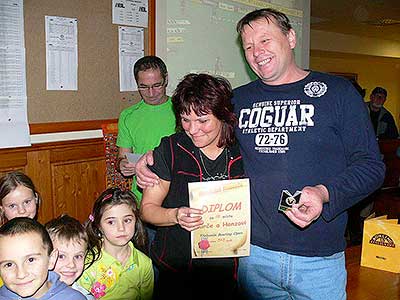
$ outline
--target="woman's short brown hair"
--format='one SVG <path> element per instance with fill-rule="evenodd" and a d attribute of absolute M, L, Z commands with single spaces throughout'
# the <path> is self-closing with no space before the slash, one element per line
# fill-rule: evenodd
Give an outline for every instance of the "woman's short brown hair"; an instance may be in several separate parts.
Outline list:
<path fill-rule="evenodd" d="M 218 77 L 207 74 L 197 74 L 191 73 L 186 75 L 178 85 L 172 97 L 177 123 L 177 128 L 181 127 L 181 114 L 189 114 L 192 109 L 197 115 L 212 114 L 223 123 L 220 139 L 218 143 L 218 147 L 228 146 L 233 144 L 235 140 L 234 128 L 237 124 L 237 118 L 233 111 L 233 106 L 231 102 L 232 95 L 232 89 L 230 84 L 224 77 Z"/>

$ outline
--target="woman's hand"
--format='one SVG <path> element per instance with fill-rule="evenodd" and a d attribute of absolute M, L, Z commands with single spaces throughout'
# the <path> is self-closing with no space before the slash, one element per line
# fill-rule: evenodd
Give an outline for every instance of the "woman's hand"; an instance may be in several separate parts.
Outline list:
<path fill-rule="evenodd" d="M 199 227 L 203 225 L 202 215 L 203 213 L 201 210 L 187 207 L 181 207 L 176 209 L 176 223 L 180 225 L 182 228 L 188 231 L 192 231 L 198 229 Z"/>

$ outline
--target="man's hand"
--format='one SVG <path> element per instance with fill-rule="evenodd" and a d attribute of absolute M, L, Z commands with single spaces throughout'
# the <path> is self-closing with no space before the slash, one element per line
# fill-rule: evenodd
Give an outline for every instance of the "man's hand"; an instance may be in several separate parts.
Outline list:
<path fill-rule="evenodd" d="M 294 223 L 300 227 L 304 228 L 310 225 L 314 221 L 318 219 L 322 212 L 323 207 L 323 203 L 328 202 L 329 200 L 329 195 L 328 191 L 326 187 L 322 185 L 318 185 L 313 187 L 307 186 L 303 188 L 299 203 L 294 205 L 289 209 L 285 212 L 286 216 Z"/>
<path fill-rule="evenodd" d="M 126 177 L 129 177 L 135 174 L 135 169 L 136 164 L 134 163 L 129 162 L 127 158 L 123 158 L 119 160 L 119 169 L 122 174 Z"/>
<path fill-rule="evenodd" d="M 157 175 L 150 170 L 147 166 L 148 165 L 152 166 L 154 162 L 153 157 L 153 152 L 154 151 L 150 150 L 140 158 L 136 164 L 136 168 L 137 182 L 138 186 L 142 188 L 143 189 L 149 186 L 154 186 L 155 184 L 159 184 L 159 179 Z"/>

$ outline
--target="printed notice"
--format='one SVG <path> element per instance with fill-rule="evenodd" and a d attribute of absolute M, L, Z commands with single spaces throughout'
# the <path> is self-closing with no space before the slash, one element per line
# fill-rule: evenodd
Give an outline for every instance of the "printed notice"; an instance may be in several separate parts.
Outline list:
<path fill-rule="evenodd" d="M 144 56 L 144 28 L 135 28 L 131 27 L 119 26 L 119 67 L 120 89 L 121 92 L 126 91 L 136 91 L 137 87 L 133 72 L 133 67 L 136 61 L 140 58 Z"/>
<path fill-rule="evenodd" d="M 148 0 L 113 0 L 113 5 L 112 16 L 113 24 L 117 24 L 124 25 L 142 27 L 148 27 Z"/>
<path fill-rule="evenodd" d="M 24 36 L 23 0 L 0 0 L 0 131 L 2 135 L 2 139 L 0 139 L 0 148 L 6 148 L 26 146 L 30 146 L 29 128 L 27 114 L 27 103 L 26 82 Z"/>
<path fill-rule="evenodd" d="M 53 16 L 45 16 L 46 40 L 46 84 L 47 90 L 78 90 L 78 85 L 77 75 L 78 73 L 78 55 L 77 32 L 77 19 Z"/>
<path fill-rule="evenodd" d="M 192 258 L 208 258 L 229 257 L 250 256 L 250 196 L 249 179 L 236 179 L 230 180 L 188 183 L 190 207 L 201 209 L 203 212 L 202 218 L 205 224 L 200 228 L 191 232 L 191 248 Z"/>
<path fill-rule="evenodd" d="M 23 6 L 23 0 L 0 0 L 0 47 L 20 48 L 24 48 L 24 29 Z"/>

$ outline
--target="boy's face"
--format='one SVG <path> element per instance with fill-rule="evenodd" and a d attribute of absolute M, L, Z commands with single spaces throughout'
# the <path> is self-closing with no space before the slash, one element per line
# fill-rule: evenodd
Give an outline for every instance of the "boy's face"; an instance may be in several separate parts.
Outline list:
<path fill-rule="evenodd" d="M 84 267 L 85 256 L 87 248 L 87 244 L 82 240 L 72 240 L 68 241 L 64 239 L 52 238 L 54 249 L 58 249 L 58 258 L 55 267 L 54 271 L 60 275 L 60 280 L 64 282 L 68 285 L 72 285 L 79 277 L 82 274 Z"/>
<path fill-rule="evenodd" d="M 0 275 L 8 289 L 22 297 L 29 297 L 40 298 L 49 290 L 50 284 L 47 280 L 48 274 L 48 270 L 53 268 L 57 257 L 57 252 L 53 251 L 49 257 L 48 250 L 43 243 L 41 236 L 35 232 L 31 232 L 17 235 L 0 237 Z"/>

